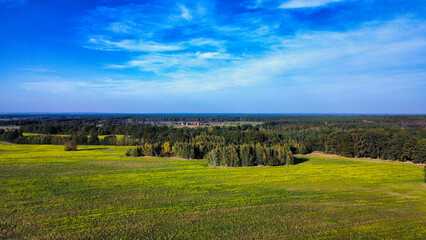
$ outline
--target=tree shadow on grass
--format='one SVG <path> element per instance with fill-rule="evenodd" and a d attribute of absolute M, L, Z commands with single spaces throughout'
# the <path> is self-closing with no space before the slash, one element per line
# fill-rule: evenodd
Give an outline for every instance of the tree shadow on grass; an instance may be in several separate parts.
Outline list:
<path fill-rule="evenodd" d="M 308 158 L 299 157 L 295 157 L 294 159 L 294 163 L 292 164 L 296 165 L 302 163 L 303 163 L 309 160 Z"/>
<path fill-rule="evenodd" d="M 81 149 L 76 150 L 78 151 L 86 151 L 99 150 L 108 149 L 104 147 L 100 147 L 98 148 L 93 148 Z"/>

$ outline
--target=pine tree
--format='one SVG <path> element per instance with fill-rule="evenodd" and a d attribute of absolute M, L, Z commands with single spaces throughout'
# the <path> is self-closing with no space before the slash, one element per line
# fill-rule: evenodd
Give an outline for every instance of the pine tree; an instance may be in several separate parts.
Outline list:
<path fill-rule="evenodd" d="M 228 147 L 228 149 L 230 165 L 235 167 L 240 166 L 241 166 L 240 157 L 239 159 L 237 148 L 236 150 L 235 146 L 232 145 Z"/>
<path fill-rule="evenodd" d="M 260 144 L 261 143 L 257 143 L 255 150 L 255 164 L 260 165 L 264 165 L 264 160 L 263 162 L 264 157 L 264 153 L 263 148 Z"/>
<path fill-rule="evenodd" d="M 92 129 L 90 133 L 90 136 L 88 140 L 88 144 L 93 145 L 99 145 L 100 143 L 99 139 L 95 130 L 96 129 Z"/>
<path fill-rule="evenodd" d="M 221 150 L 221 161 L 223 166 L 229 166 L 227 167 L 231 166 L 230 160 L 228 152 L 228 148 L 227 147 L 223 147 Z"/>
<path fill-rule="evenodd" d="M 242 145 L 240 149 L 240 153 L 241 163 L 242 166 L 253 166 L 254 164 L 254 156 L 252 148 L 250 145 Z"/>
<path fill-rule="evenodd" d="M 293 165 L 294 163 L 294 157 L 290 147 L 288 144 L 286 144 L 284 145 L 285 159 L 286 159 L 285 162 L 286 165 Z"/>

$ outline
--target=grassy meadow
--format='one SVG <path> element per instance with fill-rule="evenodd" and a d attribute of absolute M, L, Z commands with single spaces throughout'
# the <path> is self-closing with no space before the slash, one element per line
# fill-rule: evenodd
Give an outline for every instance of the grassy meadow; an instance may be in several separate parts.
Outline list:
<path fill-rule="evenodd" d="M 31 133 L 23 133 L 23 136 L 42 136 L 47 134 Z M 55 134 L 51 136 L 67 137 L 69 137 L 72 135 L 65 135 Z M 110 135 L 98 135 L 99 140 L 100 139 L 103 139 L 108 136 L 112 136 Z M 125 135 L 113 135 L 117 137 L 117 140 L 121 140 L 124 136 Z M 90 138 L 90 136 L 87 137 Z"/>
<path fill-rule="evenodd" d="M 19 145 L 0 143 L 0 239 L 85 239 L 89 238 L 126 239 L 285 239 L 426 239 L 426 187 L 423 167 L 395 162 L 383 162 L 314 156 L 302 156 L 297 159 L 298 164 L 291 166 L 267 167 L 216 168 L 208 167 L 205 160 L 186 160 L 142 157 L 138 158 L 125 157 L 124 153 L 130 147 L 101 146 L 79 146 L 79 152 L 64 152 L 63 146 L 41 145 Z"/>

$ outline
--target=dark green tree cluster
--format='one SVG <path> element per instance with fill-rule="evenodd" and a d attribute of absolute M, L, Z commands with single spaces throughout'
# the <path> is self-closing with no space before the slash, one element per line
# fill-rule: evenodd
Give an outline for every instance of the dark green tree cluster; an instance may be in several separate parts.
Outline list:
<path fill-rule="evenodd" d="M 110 136 L 106 136 L 102 139 L 100 139 L 100 144 L 103 145 L 117 145 L 117 137 L 114 135 L 108 135 Z"/>
<path fill-rule="evenodd" d="M 37 144 L 56 145 L 63 145 L 67 142 L 71 140 L 71 137 L 65 137 L 50 135 L 38 135 L 34 136 L 23 136 L 19 137 L 13 141 L 13 143 L 20 144 Z"/>
<path fill-rule="evenodd" d="M 156 144 L 154 145 L 146 143 L 142 146 L 140 147 L 131 148 L 126 152 L 126 156 L 131 156 L 135 157 L 140 156 L 155 156 L 168 157 L 172 157 L 173 155 L 173 151 L 172 153 L 170 143 L 167 142 L 162 145 L 164 146 L 159 146 Z"/>
<path fill-rule="evenodd" d="M 23 137 L 22 132 L 22 130 L 18 130 L 18 129 L 6 131 L 2 129 L 0 131 L 0 140 L 9 142 L 13 142 L 17 139 Z"/>
<path fill-rule="evenodd" d="M 282 145 L 276 145 L 271 147 L 263 146 L 259 143 L 256 145 L 243 144 L 245 145 L 223 145 L 225 144 L 214 145 L 210 148 L 203 147 L 203 145 L 199 142 L 183 143 L 181 142 L 175 143 L 172 148 L 169 142 L 165 142 L 160 148 L 154 146 L 154 145 L 146 143 L 141 147 L 130 148 L 126 153 L 126 155 L 135 157 L 140 156 L 160 156 L 167 157 L 174 156 L 187 159 L 207 159 L 211 166 L 225 166 L 229 167 L 250 166 L 255 166 L 262 165 L 267 166 L 290 165 L 294 164 L 294 157 L 292 152 L 290 146 L 286 144 Z"/>
<path fill-rule="evenodd" d="M 90 131 L 90 135 L 88 139 L 88 144 L 91 145 L 99 145 L 100 143 L 100 142 L 99 138 L 95 129 L 93 129 Z"/>
<path fill-rule="evenodd" d="M 391 131 L 386 131 L 382 129 L 377 130 L 363 130 L 337 131 L 330 134 L 325 144 L 325 152 L 328 153 L 341 155 L 349 157 L 361 157 L 376 158 L 403 161 L 411 161 L 415 163 L 426 163 L 426 145 L 425 130 L 421 129 L 417 130 L 404 130 L 394 129 Z"/>
<path fill-rule="evenodd" d="M 233 145 L 218 147 L 209 152 L 207 159 L 210 166 L 224 166 L 229 167 L 252 166 L 257 166 L 261 165 L 266 166 L 291 165 L 294 164 L 294 157 L 292 152 L 290 148 L 287 144 L 269 147 L 258 145 L 243 145 L 239 146 Z"/>
<path fill-rule="evenodd" d="M 199 156 L 199 152 L 197 146 L 193 143 L 183 143 L 179 142 L 175 144 L 172 149 L 175 156 L 187 159 L 194 159 L 198 158 L 199 159 L 203 159 L 201 158 L 203 157 Z"/>

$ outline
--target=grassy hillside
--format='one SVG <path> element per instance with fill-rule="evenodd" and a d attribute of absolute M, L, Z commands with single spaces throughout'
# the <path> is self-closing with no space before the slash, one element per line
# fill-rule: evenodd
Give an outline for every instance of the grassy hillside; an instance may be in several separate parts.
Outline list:
<path fill-rule="evenodd" d="M 30 238 L 34 239 L 55 238 L 75 239 L 92 237 L 99 238 L 182 238 L 193 239 L 206 238 L 210 239 L 283 238 L 314 238 L 331 239 L 354 238 L 370 239 L 389 238 L 426 239 L 426 190 L 423 168 L 418 166 L 391 162 L 381 162 L 312 156 L 298 159 L 299 164 L 291 166 L 232 168 L 209 168 L 204 160 L 186 160 L 151 158 L 132 158 L 123 156 L 128 147 L 80 146 L 78 152 L 65 152 L 62 146 L 0 144 L 0 238 L 15 239 Z"/>

